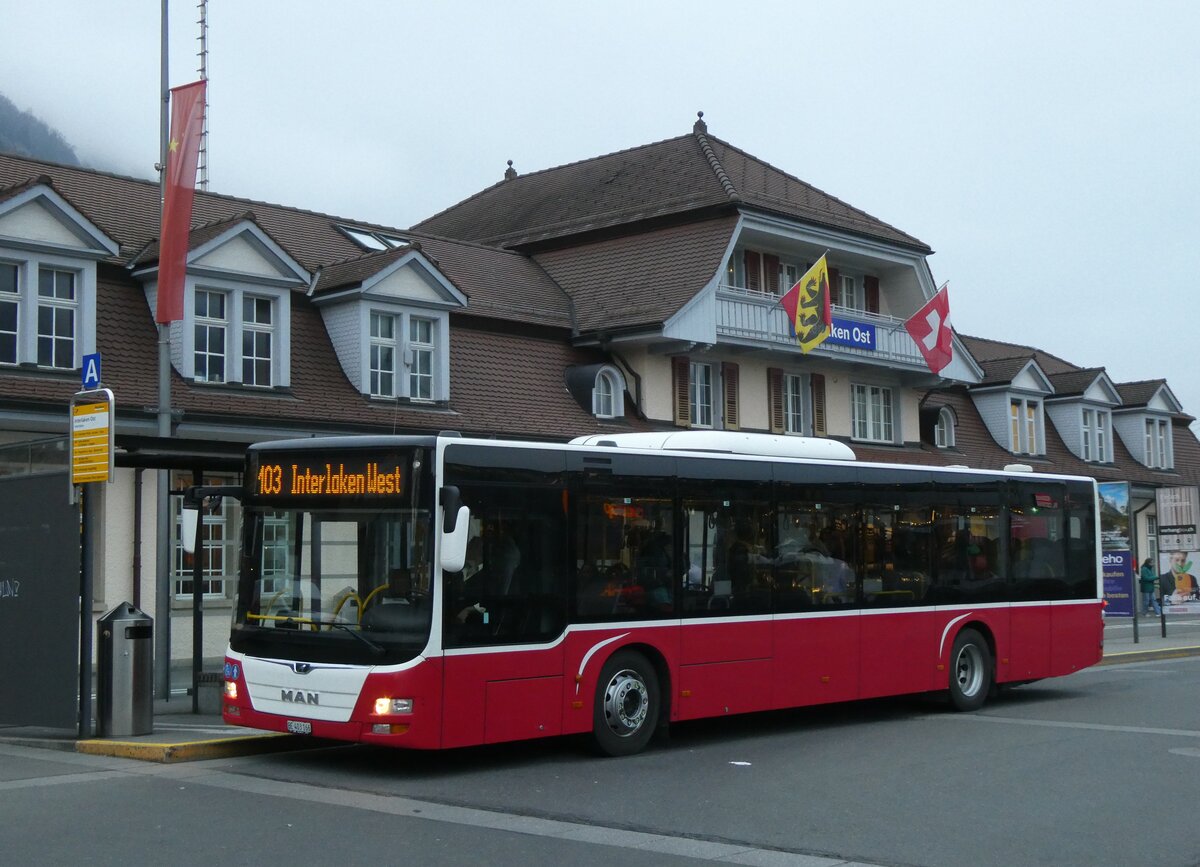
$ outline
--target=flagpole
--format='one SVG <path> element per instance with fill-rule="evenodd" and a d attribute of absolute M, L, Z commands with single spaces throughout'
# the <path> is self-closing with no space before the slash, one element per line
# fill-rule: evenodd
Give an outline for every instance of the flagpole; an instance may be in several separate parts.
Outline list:
<path fill-rule="evenodd" d="M 170 600 L 171 596 L 170 547 L 169 471 L 161 467 L 157 471 L 156 577 L 154 650 L 155 666 L 155 696 L 164 701 L 170 697 Z M 160 199 L 159 224 L 161 228 L 166 182 L 166 171 L 169 130 L 169 100 L 168 0 L 161 0 L 160 54 L 161 58 L 160 155 L 158 165 L 160 185 Z M 171 437 L 170 349 L 170 323 L 158 324 L 158 369 L 157 434 L 162 439 Z"/>

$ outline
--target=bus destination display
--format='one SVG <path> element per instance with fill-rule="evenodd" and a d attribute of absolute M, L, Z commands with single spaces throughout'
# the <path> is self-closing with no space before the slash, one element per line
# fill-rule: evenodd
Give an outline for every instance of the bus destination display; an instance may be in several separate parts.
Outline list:
<path fill-rule="evenodd" d="M 325 461 L 313 456 L 261 462 L 256 477 L 258 495 L 263 496 L 381 496 L 402 494 L 404 486 L 404 474 L 400 465 L 371 459 L 342 456 L 334 460 Z"/>

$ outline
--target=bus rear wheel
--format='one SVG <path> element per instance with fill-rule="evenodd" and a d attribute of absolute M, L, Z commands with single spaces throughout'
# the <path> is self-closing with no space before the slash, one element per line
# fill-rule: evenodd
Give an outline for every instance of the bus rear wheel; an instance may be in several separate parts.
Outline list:
<path fill-rule="evenodd" d="M 992 683 L 992 669 L 991 654 L 987 643 L 981 634 L 973 629 L 964 629 L 955 639 L 950 660 L 949 691 L 951 702 L 957 711 L 977 711 L 986 702 Z"/>
<path fill-rule="evenodd" d="M 593 714 L 593 735 L 595 747 L 600 754 L 608 756 L 627 756 L 642 751 L 651 739 L 657 726 L 661 706 L 658 679 L 655 669 L 643 655 L 634 651 L 620 651 L 612 656 L 603 667 L 598 681 Z"/>

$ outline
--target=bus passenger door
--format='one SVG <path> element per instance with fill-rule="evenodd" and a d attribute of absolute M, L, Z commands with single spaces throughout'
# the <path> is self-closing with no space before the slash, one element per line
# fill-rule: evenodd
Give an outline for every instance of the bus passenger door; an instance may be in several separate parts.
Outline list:
<path fill-rule="evenodd" d="M 451 747 L 549 736 L 561 733 L 563 714 L 563 654 L 559 639 L 565 626 L 566 594 L 564 497 L 555 485 L 473 484 L 462 480 L 457 485 L 471 513 L 466 562 L 461 573 L 444 574 L 442 625 L 445 651 L 443 690 L 443 747 Z"/>

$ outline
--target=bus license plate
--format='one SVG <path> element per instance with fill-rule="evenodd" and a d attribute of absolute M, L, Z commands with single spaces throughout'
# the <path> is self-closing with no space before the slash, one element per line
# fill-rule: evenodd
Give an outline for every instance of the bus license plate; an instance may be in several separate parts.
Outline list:
<path fill-rule="evenodd" d="M 288 720 L 286 724 L 288 733 L 309 735 L 312 731 L 312 727 L 311 722 Z"/>

